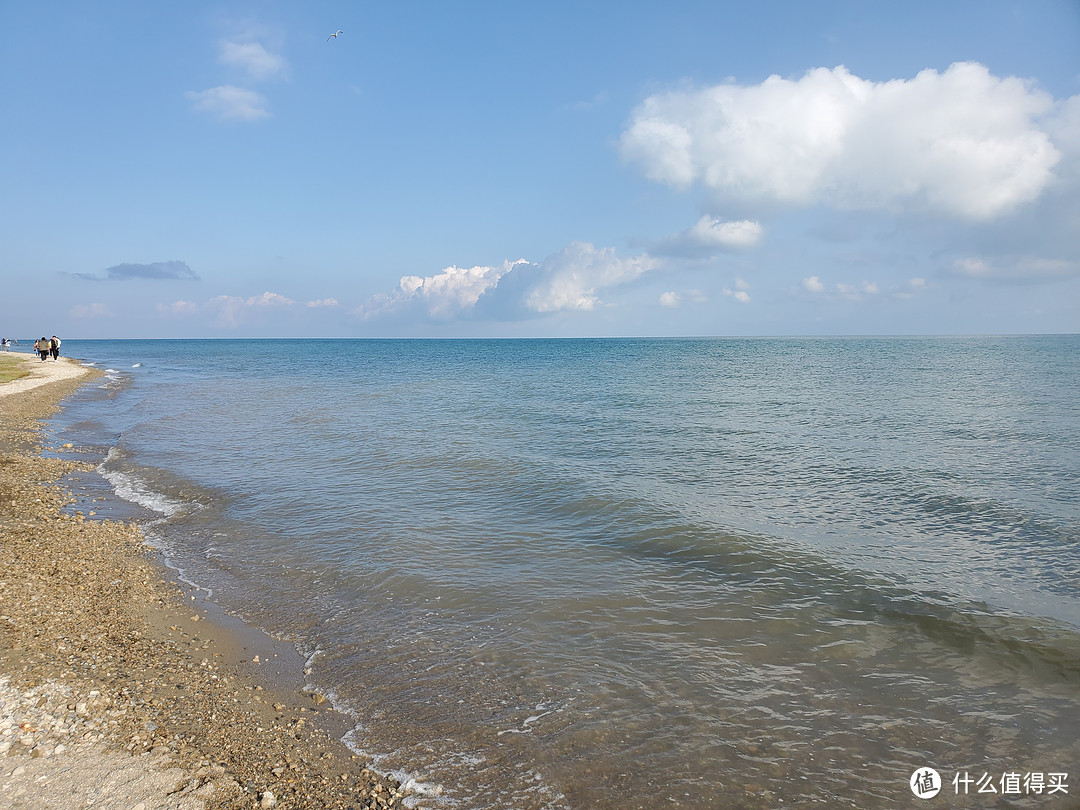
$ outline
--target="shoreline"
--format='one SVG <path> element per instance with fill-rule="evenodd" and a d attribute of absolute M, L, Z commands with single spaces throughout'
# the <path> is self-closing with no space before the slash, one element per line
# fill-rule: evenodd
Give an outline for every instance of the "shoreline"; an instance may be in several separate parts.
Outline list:
<path fill-rule="evenodd" d="M 42 362 L 30 354 L 10 353 L 27 364 L 32 375 L 0 386 L 0 808 L 74 806 L 185 810 L 264 807 L 399 807 L 404 795 L 397 781 L 375 772 L 340 739 L 353 725 L 320 694 L 304 692 L 304 663 L 296 649 L 242 623 L 175 578 L 135 525 L 97 517 L 92 503 L 77 503 L 63 476 L 94 469 L 78 458 L 79 449 L 65 444 L 63 459 L 43 455 L 42 424 L 76 388 L 102 374 L 70 359 Z"/>

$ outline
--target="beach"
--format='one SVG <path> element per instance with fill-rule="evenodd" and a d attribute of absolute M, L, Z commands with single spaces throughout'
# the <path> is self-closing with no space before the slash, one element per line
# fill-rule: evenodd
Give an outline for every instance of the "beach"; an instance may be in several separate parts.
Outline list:
<path fill-rule="evenodd" d="M 899 807 L 912 801 L 911 775 L 937 770 L 949 807 L 1075 807 L 1080 673 L 1080 556 L 1077 552 L 1078 338 L 1071 337 L 490 341 L 341 341 L 333 368 L 322 373 L 319 341 L 251 340 L 240 363 L 229 341 L 64 340 L 78 364 L 25 361 L 35 375 L 0 386 L 0 451 L 0 670 L 3 707 L 0 807 L 84 806 L 109 794 L 117 807 L 360 807 L 384 804 L 420 810 L 623 810 L 652 808 Z M 82 797 L 38 799 L 38 778 Z M 990 803 L 967 780 L 993 781 L 1002 792 Z"/>
<path fill-rule="evenodd" d="M 0 385 L 0 808 L 100 807 L 130 810 L 274 807 L 398 807 L 403 801 L 399 783 L 367 768 L 368 762 L 339 741 L 346 726 L 320 694 L 304 691 L 304 662 L 292 648 L 230 620 L 172 577 L 135 525 L 102 518 L 84 504 L 77 504 L 63 477 L 92 468 L 69 443 L 52 454 L 43 444 L 42 424 L 79 385 L 102 375 L 70 359 L 41 362 L 30 355 L 10 354 L 28 367 L 32 375 Z"/>

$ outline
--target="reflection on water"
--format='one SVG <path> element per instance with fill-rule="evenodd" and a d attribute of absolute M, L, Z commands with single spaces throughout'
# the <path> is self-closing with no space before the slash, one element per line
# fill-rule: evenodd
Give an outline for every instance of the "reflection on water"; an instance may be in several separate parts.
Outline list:
<path fill-rule="evenodd" d="M 488 808 L 761 807 L 828 805 L 883 809 L 910 801 L 909 776 L 920 765 L 942 772 L 1067 771 L 1080 752 L 1080 564 L 1078 339 L 640 341 L 346 341 L 331 375 L 312 376 L 312 344 L 256 341 L 242 367 L 224 363 L 214 342 L 86 342 L 79 353 L 130 371 L 124 390 L 74 401 L 57 425 L 102 448 L 102 472 L 119 493 L 147 508 L 153 539 L 228 609 L 295 642 L 311 660 L 312 679 L 359 721 L 351 743 L 416 781 L 415 805 Z"/>

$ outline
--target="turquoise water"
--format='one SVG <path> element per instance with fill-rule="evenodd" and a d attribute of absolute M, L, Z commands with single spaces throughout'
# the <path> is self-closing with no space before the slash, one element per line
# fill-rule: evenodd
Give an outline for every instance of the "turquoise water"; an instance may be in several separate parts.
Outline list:
<path fill-rule="evenodd" d="M 908 806 L 912 770 L 928 765 L 943 773 L 1072 772 L 1074 797 L 1080 783 L 1080 337 L 1000 338 L 420 341 L 64 341 L 65 352 L 107 369 L 107 378 L 70 401 L 54 430 L 98 453 L 103 485 L 125 501 L 170 562 L 230 612 L 295 643 L 310 660 L 310 679 L 358 722 L 349 743 L 414 782 L 413 806 L 487 808 Z M 1060 795 L 993 797 L 1002 806 L 1064 806 Z"/>

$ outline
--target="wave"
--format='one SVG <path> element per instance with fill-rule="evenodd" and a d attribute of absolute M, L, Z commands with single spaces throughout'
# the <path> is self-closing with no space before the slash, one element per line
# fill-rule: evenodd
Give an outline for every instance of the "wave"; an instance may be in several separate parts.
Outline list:
<path fill-rule="evenodd" d="M 116 494 L 121 498 L 169 518 L 176 516 L 191 504 L 170 497 L 152 488 L 147 481 L 132 470 L 118 468 L 126 457 L 122 450 L 114 446 L 109 451 L 105 459 L 97 468 L 97 472 L 111 484 Z"/>

